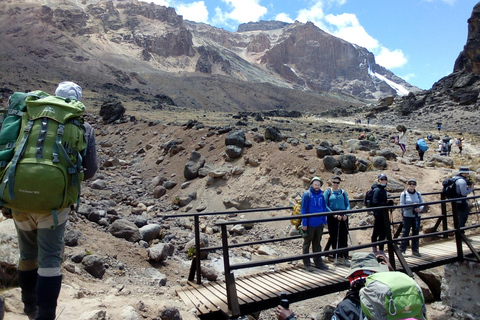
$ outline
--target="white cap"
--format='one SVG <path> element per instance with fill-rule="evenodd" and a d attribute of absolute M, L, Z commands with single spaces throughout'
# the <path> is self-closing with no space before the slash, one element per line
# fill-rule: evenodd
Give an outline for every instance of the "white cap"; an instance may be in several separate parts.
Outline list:
<path fill-rule="evenodd" d="M 65 81 L 60 83 L 55 91 L 55 95 L 58 96 L 65 98 L 72 97 L 79 101 L 81 101 L 82 97 L 82 88 L 77 84 L 73 82 L 69 81 Z"/>

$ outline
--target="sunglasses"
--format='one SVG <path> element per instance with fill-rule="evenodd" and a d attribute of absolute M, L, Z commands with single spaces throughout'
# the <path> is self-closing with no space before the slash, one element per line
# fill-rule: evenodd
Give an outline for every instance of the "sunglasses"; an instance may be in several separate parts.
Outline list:
<path fill-rule="evenodd" d="M 340 182 L 336 182 L 334 181 L 331 183 L 336 184 L 340 184 Z"/>
<path fill-rule="evenodd" d="M 408 183 L 408 185 L 418 185 L 415 183 Z"/>
<path fill-rule="evenodd" d="M 383 178 L 379 179 L 379 180 L 383 181 L 387 181 L 389 179 Z"/>

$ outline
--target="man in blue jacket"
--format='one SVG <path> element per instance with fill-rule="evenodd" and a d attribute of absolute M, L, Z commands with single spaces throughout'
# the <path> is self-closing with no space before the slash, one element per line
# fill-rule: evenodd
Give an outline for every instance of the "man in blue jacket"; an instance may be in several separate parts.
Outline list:
<path fill-rule="evenodd" d="M 309 252 L 310 245 L 312 245 L 312 252 L 321 252 L 321 241 L 324 227 L 327 222 L 326 216 L 316 217 L 302 218 L 302 230 L 306 231 L 308 234 L 304 239 L 303 250 L 303 254 L 308 254 Z M 315 213 L 326 212 L 327 210 L 322 190 L 320 189 L 324 182 L 318 177 L 314 177 L 310 182 L 310 188 L 302 195 L 301 212 L 302 215 Z M 315 268 L 326 270 L 329 268 L 323 262 L 322 257 L 315 257 Z M 303 261 L 305 269 L 309 271 L 313 271 L 309 258 L 305 258 Z"/>

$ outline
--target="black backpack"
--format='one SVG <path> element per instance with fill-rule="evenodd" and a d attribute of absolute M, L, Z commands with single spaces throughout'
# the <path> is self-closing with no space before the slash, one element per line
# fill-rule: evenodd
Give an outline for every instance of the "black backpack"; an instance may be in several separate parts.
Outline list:
<path fill-rule="evenodd" d="M 369 208 L 370 207 L 372 206 L 373 202 L 374 188 L 368 190 L 365 195 L 364 202 L 365 207 Z"/>
<path fill-rule="evenodd" d="M 452 199 L 461 197 L 461 195 L 457 193 L 456 188 L 456 181 L 461 178 L 457 177 L 452 177 L 454 178 L 446 178 L 442 183 L 443 187 L 442 191 L 442 195 L 447 199 Z"/>

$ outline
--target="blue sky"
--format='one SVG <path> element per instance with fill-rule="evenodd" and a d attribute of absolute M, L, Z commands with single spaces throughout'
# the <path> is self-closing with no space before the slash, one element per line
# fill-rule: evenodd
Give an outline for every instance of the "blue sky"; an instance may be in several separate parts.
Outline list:
<path fill-rule="evenodd" d="M 478 0 L 295 0 L 205 0 L 201 1 L 181 0 L 141 0 L 175 8 L 178 14 L 183 15 L 184 19 L 204 23 L 230 31 L 236 31 L 239 24 L 252 21 L 269 20 L 312 22 L 324 31 L 366 48 L 374 54 L 377 62 L 412 84 L 424 89 L 430 89 L 435 82 L 453 71 L 454 62 L 467 40 L 468 26 L 467 21 Z"/>

